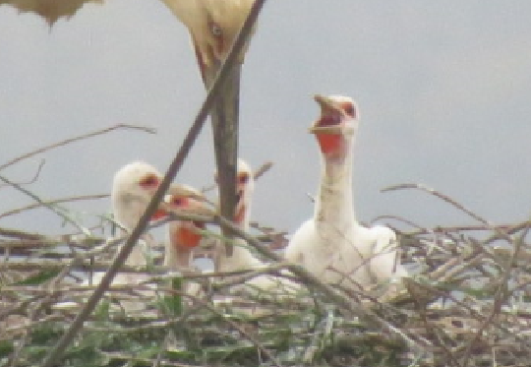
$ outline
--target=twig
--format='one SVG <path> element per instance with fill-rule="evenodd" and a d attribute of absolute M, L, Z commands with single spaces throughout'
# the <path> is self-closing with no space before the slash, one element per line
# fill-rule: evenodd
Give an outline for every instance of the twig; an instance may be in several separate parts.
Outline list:
<path fill-rule="evenodd" d="M 276 359 L 274 355 L 270 352 L 253 336 L 248 333 L 238 324 L 230 319 L 226 317 L 211 305 L 200 298 L 195 296 L 187 295 L 189 298 L 193 299 L 194 303 L 200 304 L 202 307 L 207 309 L 218 316 L 220 316 L 222 320 L 238 331 L 240 334 L 246 338 L 252 343 L 266 356 L 272 361 L 274 365 L 278 367 L 282 367 L 281 363 Z M 174 293 L 176 291 L 173 289 L 166 289 L 166 292 L 170 293 Z"/>
<path fill-rule="evenodd" d="M 46 204 L 42 199 L 35 194 L 19 185 L 19 184 L 15 183 L 1 175 L 0 176 L 0 180 L 1 180 L 25 194 L 52 211 L 62 218 L 67 222 L 71 224 L 79 230 L 84 234 L 88 236 L 91 235 L 89 231 L 78 223 L 72 218 L 61 210 L 57 209 L 55 206 Z"/>
<path fill-rule="evenodd" d="M 33 183 L 36 182 L 36 181 L 40 175 L 42 168 L 46 160 L 42 159 L 41 162 L 40 162 L 36 172 L 33 177 L 33 178 L 27 181 L 17 182 L 18 185 L 28 185 Z M 3 187 L 8 186 L 10 186 L 9 185 L 5 183 L 2 185 L 0 185 L 0 189 Z"/>
<path fill-rule="evenodd" d="M 75 137 L 71 138 L 43 147 L 31 152 L 15 158 L 0 166 L 0 171 L 6 168 L 23 160 L 44 152 L 75 142 L 111 132 L 111 131 L 121 129 L 131 129 L 138 130 L 154 134 L 155 130 L 151 128 L 140 126 L 125 124 L 118 124 L 107 128 L 95 131 L 91 133 L 85 134 Z"/>
<path fill-rule="evenodd" d="M 339 294 L 330 286 L 321 282 L 318 278 L 301 266 L 293 264 L 287 264 L 289 270 L 300 278 L 305 282 L 324 294 L 327 298 L 333 302 L 346 312 L 354 316 L 357 316 L 378 326 L 385 330 L 389 330 L 401 337 L 411 346 L 416 346 L 415 342 L 401 331 L 372 312 L 363 308 L 359 304 L 355 304 L 346 298 Z M 284 259 L 264 246 L 256 239 L 243 231 L 231 222 L 221 217 L 215 218 L 223 225 L 230 229 L 234 234 L 243 239 L 258 252 L 265 257 L 281 263 Z"/>
<path fill-rule="evenodd" d="M 432 188 L 430 188 L 422 184 L 402 184 L 398 185 L 392 186 L 382 189 L 381 192 L 385 192 L 404 189 L 418 189 L 426 192 L 439 198 L 455 207 L 494 231 L 501 237 L 506 239 L 510 242 L 511 240 L 509 235 L 503 230 L 499 228 L 492 223 L 470 210 L 463 205 L 458 202 L 447 195 L 441 193 Z"/>
<path fill-rule="evenodd" d="M 1 228 L 0 226 L 0 235 L 8 237 L 12 237 L 21 239 L 32 240 L 50 240 L 50 237 L 39 234 L 26 232 L 14 229 L 6 228 Z"/>
<path fill-rule="evenodd" d="M 433 195 L 449 203 L 483 224 L 489 227 L 493 227 L 494 225 L 475 213 L 465 207 L 461 204 L 454 200 L 448 196 L 441 193 L 432 188 L 430 188 L 422 184 L 417 184 L 413 183 L 411 184 L 401 184 L 388 187 L 381 190 L 381 192 L 386 192 L 405 189 L 416 189 L 424 191 Z"/>
<path fill-rule="evenodd" d="M 11 210 L 0 214 L 0 219 L 9 216 L 22 213 L 22 212 L 38 208 L 43 206 L 59 204 L 60 203 L 90 200 L 109 198 L 109 194 L 96 194 L 94 195 L 88 195 L 76 196 L 54 199 L 48 200 L 40 202 L 16 209 Z"/>
<path fill-rule="evenodd" d="M 510 259 L 506 264 L 504 271 L 494 296 L 494 304 L 491 313 L 481 325 L 466 349 L 464 357 L 464 362 L 463 367 L 467 367 L 470 361 L 470 357 L 472 352 L 472 349 L 481 337 L 484 331 L 499 313 L 504 302 L 510 296 L 507 292 L 508 285 L 513 267 L 515 263 L 520 249 L 524 241 L 523 241 L 530 228 L 529 225 L 520 238 L 515 244 L 513 253 Z"/>

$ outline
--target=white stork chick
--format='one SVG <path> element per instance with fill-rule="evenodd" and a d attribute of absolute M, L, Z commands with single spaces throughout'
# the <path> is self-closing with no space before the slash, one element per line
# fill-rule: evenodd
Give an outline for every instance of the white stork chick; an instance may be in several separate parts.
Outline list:
<path fill-rule="evenodd" d="M 253 173 L 249 165 L 241 159 L 238 159 L 237 182 L 237 203 L 235 212 L 234 221 L 239 228 L 245 232 L 249 230 L 252 196 L 254 192 L 255 182 Z M 236 238 L 232 256 L 227 256 L 222 245 L 218 259 L 218 271 L 227 272 L 242 270 L 258 270 L 266 265 L 252 254 L 246 241 L 240 238 Z M 298 285 L 285 278 L 264 274 L 255 277 L 245 283 L 251 291 L 265 291 L 270 295 L 274 295 L 282 296 L 290 294 L 299 289 Z"/>
<path fill-rule="evenodd" d="M 376 281 L 383 282 L 408 274 L 398 262 L 396 251 L 397 240 L 394 232 L 387 227 L 379 226 L 368 228 L 361 225 L 356 219 L 352 194 L 352 183 L 353 151 L 359 124 L 359 109 L 351 98 L 340 96 L 325 97 L 317 95 L 315 99 L 321 107 L 321 116 L 309 129 L 316 137 L 320 149 L 322 161 L 321 181 L 316 199 L 314 217 L 303 224 L 292 237 L 285 253 L 285 257 L 292 262 L 299 263 L 326 283 L 343 285 L 351 289 L 360 289 Z"/>
<path fill-rule="evenodd" d="M 249 227 L 252 197 L 254 191 L 255 183 L 253 173 L 249 165 L 241 159 L 238 159 L 236 194 L 237 201 L 234 220 L 238 227 L 244 231 L 248 231 Z M 236 244 L 234 248 L 232 256 L 227 256 L 223 248 L 221 249 L 221 253 L 218 260 L 219 271 L 234 271 L 239 270 L 254 269 L 263 265 L 261 261 L 252 254 L 247 247 L 247 243 L 241 239 L 236 239 Z"/>
<path fill-rule="evenodd" d="M 174 270 L 191 268 L 193 250 L 201 243 L 203 236 L 200 231 L 205 229 L 205 224 L 201 222 L 188 221 L 184 220 L 176 220 L 169 223 L 168 234 L 169 234 L 165 250 L 164 265 Z M 171 209 L 178 211 L 184 211 L 200 215 L 212 215 L 215 213 L 207 207 L 203 201 L 189 197 L 177 195 L 168 195 L 166 201 Z M 197 192 L 199 197 L 201 192 Z"/>

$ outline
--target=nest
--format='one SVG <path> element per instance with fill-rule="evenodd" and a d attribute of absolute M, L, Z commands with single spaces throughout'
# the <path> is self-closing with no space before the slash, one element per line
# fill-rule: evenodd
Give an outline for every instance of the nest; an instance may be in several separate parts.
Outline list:
<path fill-rule="evenodd" d="M 332 289 L 333 297 L 311 279 L 293 275 L 294 280 L 304 285 L 303 290 L 295 295 L 261 294 L 245 289 L 245 281 L 262 272 L 277 273 L 286 264 L 274 263 L 258 272 L 231 274 L 170 273 L 155 260 L 147 269 L 122 268 L 122 270 L 145 275 L 146 280 L 139 285 L 112 286 L 68 348 L 58 365 L 93 366 L 370 366 L 528 366 L 531 355 L 531 313 L 529 298 L 531 248 L 526 238 L 530 223 L 526 221 L 509 226 L 495 226 L 485 223 L 477 226 L 422 228 L 417 226 L 399 231 L 403 263 L 410 268 L 413 275 L 404 281 L 402 290 L 384 298 L 372 297 L 369 292 L 350 292 L 339 287 Z M 3 255 L 0 271 L 0 363 L 12 366 L 38 365 L 70 325 L 95 287 L 79 285 L 77 277 L 80 271 L 104 270 L 119 241 L 81 235 L 52 237 L 1 228 L 0 243 Z M 193 285 L 200 285 L 202 293 L 195 295 L 182 291 Z M 129 302 L 141 306 L 136 309 L 125 307 Z M 12 259 L 13 255 L 25 256 L 23 261 Z M 270 242 L 270 237 L 264 236 L 264 242 Z"/>

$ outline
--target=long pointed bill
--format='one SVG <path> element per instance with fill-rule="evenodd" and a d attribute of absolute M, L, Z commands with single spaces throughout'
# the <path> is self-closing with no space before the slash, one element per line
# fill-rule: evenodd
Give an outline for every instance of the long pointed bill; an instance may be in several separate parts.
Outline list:
<path fill-rule="evenodd" d="M 239 105 L 239 94 L 240 86 L 241 64 L 235 64 L 232 69 L 229 76 L 223 86 L 211 113 L 214 141 L 220 198 L 220 213 L 222 217 L 231 220 L 234 218 L 235 208 L 237 200 L 235 195 L 236 189 L 236 179 L 238 147 Z M 221 65 L 217 63 L 207 67 L 203 70 L 203 76 L 206 88 L 210 88 Z M 227 256 L 231 256 L 233 252 L 232 245 L 225 244 L 225 248 Z M 231 237 L 230 231 L 226 228 L 222 228 L 224 237 Z"/>
<path fill-rule="evenodd" d="M 194 189 L 184 185 L 172 184 L 171 184 L 166 194 L 184 197 L 188 197 L 193 198 L 200 201 L 206 201 L 206 200 L 202 194 Z"/>
<path fill-rule="evenodd" d="M 216 209 L 210 208 L 204 204 L 199 202 L 198 201 L 196 205 L 192 205 L 186 208 L 176 208 L 172 206 L 172 205 L 164 201 L 160 203 L 158 210 L 165 212 L 164 213 L 187 214 L 207 216 L 213 216 L 217 214 Z"/>
<path fill-rule="evenodd" d="M 167 192 L 170 195 L 174 195 L 182 197 L 188 197 L 202 202 L 207 201 L 201 193 L 184 185 L 171 184 Z M 151 218 L 151 220 L 158 220 L 166 217 L 169 211 L 170 207 L 167 202 L 161 201 L 156 211 Z M 212 212 L 208 214 L 213 215 Z"/>

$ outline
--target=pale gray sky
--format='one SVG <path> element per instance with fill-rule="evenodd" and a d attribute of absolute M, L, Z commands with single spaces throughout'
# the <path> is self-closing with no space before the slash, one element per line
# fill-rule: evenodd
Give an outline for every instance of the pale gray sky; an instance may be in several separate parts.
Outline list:
<path fill-rule="evenodd" d="M 402 216 L 424 225 L 470 223 L 463 215 L 421 192 L 379 193 L 379 189 L 394 184 L 410 182 L 424 183 L 451 195 L 478 213 L 496 222 L 523 220 L 530 214 L 531 202 L 530 132 L 531 100 L 531 2 L 502 2 L 491 0 L 430 2 L 411 0 L 397 2 L 341 0 L 269 0 L 244 65 L 240 155 L 256 167 L 268 159 L 277 164 L 257 185 L 253 214 L 254 219 L 281 229 L 293 230 L 313 212 L 305 193 L 314 193 L 318 183 L 319 163 L 316 143 L 306 130 L 319 113 L 312 94 L 344 94 L 354 97 L 360 104 L 362 123 L 356 152 L 355 181 L 356 206 L 359 217 L 366 221 L 384 213 Z M 2 172 L 12 180 L 27 180 L 34 174 L 40 158 L 47 159 L 39 180 L 28 188 L 43 198 L 109 192 L 114 171 L 131 160 L 142 159 L 166 170 L 205 94 L 189 43 L 187 31 L 158 0 L 107 0 L 104 6 L 86 5 L 72 20 L 60 20 L 51 31 L 43 20 L 31 14 L 18 15 L 12 7 L 0 6 L 0 110 L 1 136 L 0 163 L 49 143 L 118 123 L 131 123 L 155 127 L 159 134 L 151 136 L 135 132 L 114 133 L 35 157 Z M 201 187 L 211 183 L 214 167 L 210 128 L 208 124 L 177 180 Z M 0 220 L 0 225 L 57 234 L 60 220 L 47 211 L 37 211 Z M 9 188 L 0 187 L 0 213 L 32 201 Z M 69 206 L 87 212 L 86 220 L 109 209 L 109 200 Z"/>

